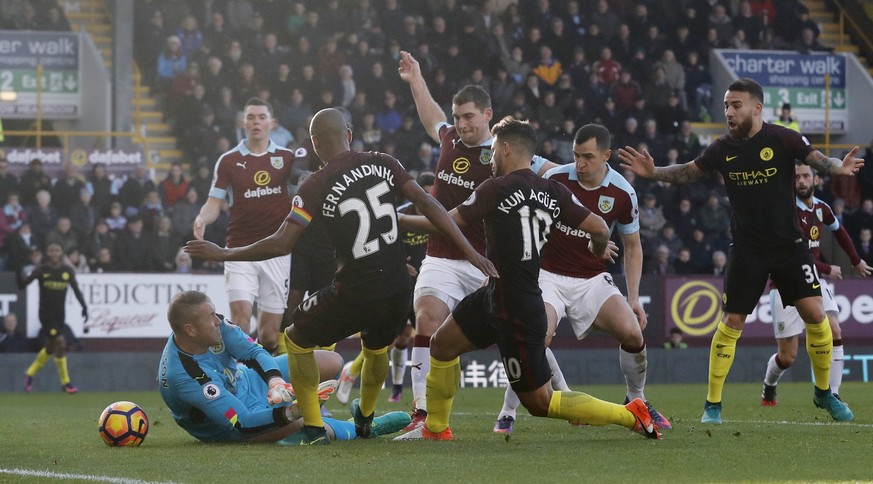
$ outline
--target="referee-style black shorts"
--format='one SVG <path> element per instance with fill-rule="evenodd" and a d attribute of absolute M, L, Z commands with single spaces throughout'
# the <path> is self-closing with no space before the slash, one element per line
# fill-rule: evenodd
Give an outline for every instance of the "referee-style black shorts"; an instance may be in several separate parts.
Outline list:
<path fill-rule="evenodd" d="M 291 316 L 292 323 L 304 336 L 309 342 L 319 346 L 328 346 L 360 331 L 362 340 L 368 348 L 376 349 L 390 345 L 405 326 L 409 307 L 412 300 L 412 289 L 383 297 L 365 300 L 349 297 L 339 293 L 333 284 L 316 292 L 301 303 Z"/>
<path fill-rule="evenodd" d="M 783 301 L 786 305 L 793 305 L 794 301 L 807 297 L 821 296 L 821 285 L 816 272 L 813 258 L 807 247 L 806 242 L 803 241 L 792 245 L 773 249 L 764 249 L 732 244 L 726 271 L 723 309 L 725 312 L 749 315 L 755 309 L 761 296 L 764 292 L 769 278 L 773 279 L 777 286 Z"/>
<path fill-rule="evenodd" d="M 479 348 L 485 348 L 497 343 L 509 383 L 516 392 L 527 392 L 537 390 L 551 379 L 551 371 L 546 358 L 544 341 L 547 329 L 547 320 L 543 302 L 540 296 L 527 298 L 523 301 L 514 301 L 521 310 L 509 312 L 507 319 L 493 315 L 489 312 L 488 287 L 483 287 L 461 300 L 453 311 L 452 316 L 466 337 Z"/>

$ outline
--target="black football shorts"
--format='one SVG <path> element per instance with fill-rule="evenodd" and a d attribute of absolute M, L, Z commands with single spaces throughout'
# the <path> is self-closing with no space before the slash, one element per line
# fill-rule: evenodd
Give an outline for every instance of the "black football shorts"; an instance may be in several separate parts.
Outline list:
<path fill-rule="evenodd" d="M 766 249 L 732 244 L 725 277 L 725 286 L 723 308 L 725 312 L 749 315 L 754 311 L 761 296 L 764 292 L 770 277 L 775 282 L 785 305 L 793 305 L 794 301 L 807 297 L 821 296 L 821 284 L 818 278 L 813 259 L 804 241 L 792 245 L 773 249 Z"/>
<path fill-rule="evenodd" d="M 547 329 L 547 320 L 543 302 L 540 296 L 525 298 L 525 301 L 515 301 L 514 306 L 521 309 L 514 311 L 507 311 L 506 317 L 496 316 L 489 311 L 488 291 L 490 287 L 483 287 L 461 300 L 453 311 L 452 316 L 466 337 L 479 348 L 485 348 L 497 343 L 509 383 L 515 392 L 527 392 L 537 390 L 551 379 L 551 372 L 545 354 L 545 346 L 544 342 Z"/>

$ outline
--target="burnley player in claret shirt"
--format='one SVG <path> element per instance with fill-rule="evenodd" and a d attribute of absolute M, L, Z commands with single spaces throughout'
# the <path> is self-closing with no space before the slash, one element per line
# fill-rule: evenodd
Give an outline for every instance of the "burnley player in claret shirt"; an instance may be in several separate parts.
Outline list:
<path fill-rule="evenodd" d="M 460 354 L 497 344 L 510 384 L 524 406 L 535 416 L 568 420 L 572 423 L 598 425 L 616 424 L 635 430 L 649 438 L 659 438 L 660 434 L 644 402 L 638 398 L 624 406 L 603 401 L 581 392 L 553 391 L 550 383 L 551 373 L 546 357 L 544 341 L 547 319 L 538 280 L 540 269 L 540 254 L 557 221 L 590 234 L 590 240 L 585 245 L 598 258 L 607 250 L 609 230 L 604 220 L 584 207 L 567 188 L 556 181 L 541 178 L 530 170 L 530 160 L 536 147 L 536 133 L 528 123 L 507 117 L 494 126 L 494 157 L 491 163 L 495 177 L 482 183 L 465 202 L 450 212 L 460 227 L 483 223 L 487 242 L 486 253 L 500 273 L 500 278 L 490 278 L 485 286 L 462 299 L 432 338 L 427 397 L 428 413 L 424 424 L 394 440 L 452 440 L 454 436 L 449 426 L 449 417 L 460 376 Z M 420 217 L 402 217 L 408 229 L 428 230 L 431 225 Z"/>
<path fill-rule="evenodd" d="M 443 109 L 431 96 L 417 61 L 407 52 L 401 52 L 398 71 L 401 78 L 409 84 L 419 117 L 428 135 L 440 145 L 440 154 L 435 171 L 434 197 L 447 209 L 452 209 L 467 199 L 474 189 L 491 177 L 492 139 L 489 127 L 493 114 L 490 96 L 482 86 L 470 84 L 459 90 L 452 99 L 452 124 L 448 123 Z M 429 368 L 429 353 L 430 337 L 461 299 L 481 286 L 483 280 L 479 271 L 466 262 L 460 253 L 439 234 L 434 234 L 428 239 L 426 256 L 421 266 L 414 293 L 414 308 L 416 316 L 416 335 L 413 341 L 411 372 L 413 395 L 413 421 L 410 428 L 421 425 L 427 413 L 425 395 L 425 378 Z M 475 224 L 463 228 L 464 235 L 481 254 L 485 251 L 484 233 L 481 225 Z M 555 165 L 539 156 L 529 161 L 529 169 L 538 174 Z"/>
<path fill-rule="evenodd" d="M 293 163 L 298 155 L 305 156 L 305 149 L 301 148 L 296 153 L 271 141 L 269 135 L 275 121 L 271 106 L 258 98 L 251 98 L 244 108 L 246 138 L 240 144 L 221 156 L 215 166 L 213 182 L 207 199 L 194 222 L 193 233 L 196 239 L 203 240 L 205 227 L 216 220 L 225 201 L 230 205 L 226 244 L 229 248 L 245 246 L 269 236 L 279 228 L 291 208 L 291 201 L 288 191 Z M 269 352 L 284 353 L 284 348 L 277 348 L 280 342 L 279 329 L 287 302 L 291 257 L 283 255 L 270 260 L 255 262 L 231 262 L 224 265 L 225 283 L 232 321 L 248 334 L 254 301 L 259 305 L 258 340 Z"/>

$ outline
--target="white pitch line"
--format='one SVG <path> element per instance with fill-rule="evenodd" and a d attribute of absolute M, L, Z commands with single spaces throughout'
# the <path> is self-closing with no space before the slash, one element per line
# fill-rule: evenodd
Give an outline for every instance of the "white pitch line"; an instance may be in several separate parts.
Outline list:
<path fill-rule="evenodd" d="M 0 468 L 0 474 L 4 474 L 20 476 L 61 479 L 72 480 L 82 480 L 96 482 L 103 482 L 119 484 L 169 484 L 173 481 L 155 482 L 157 481 L 146 481 L 134 479 L 94 475 L 80 474 L 59 473 L 47 471 L 24 469 L 12 469 Z"/>
<path fill-rule="evenodd" d="M 797 425 L 804 426 L 817 426 L 840 427 L 852 427 L 873 428 L 873 424 L 867 424 L 847 422 L 804 422 L 780 420 L 781 421 L 751 420 L 722 420 L 726 423 L 738 423 L 761 424 Z"/>

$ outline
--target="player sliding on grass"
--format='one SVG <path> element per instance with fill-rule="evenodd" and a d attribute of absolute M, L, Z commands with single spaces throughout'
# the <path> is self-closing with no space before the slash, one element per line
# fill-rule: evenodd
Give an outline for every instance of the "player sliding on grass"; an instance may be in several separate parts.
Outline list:
<path fill-rule="evenodd" d="M 422 124 L 429 136 L 440 145 L 440 153 L 435 172 L 434 197 L 447 209 L 452 209 L 468 198 L 475 188 L 491 177 L 492 136 L 489 127 L 493 114 L 490 95 L 482 86 L 470 84 L 458 91 L 452 98 L 452 124 L 447 123 L 445 112 L 430 94 L 417 60 L 407 52 L 401 52 L 398 70 L 401 79 L 408 83 Z M 462 298 L 479 288 L 484 280 L 480 272 L 464 260 L 464 256 L 437 233 L 428 238 L 426 257 L 422 263 L 415 286 L 414 303 L 416 333 L 411 354 L 411 375 L 413 395 L 413 421 L 410 428 L 421 425 L 427 414 L 425 395 L 426 378 L 429 368 L 430 338 Z M 472 224 L 463 228 L 463 234 L 480 253 L 484 253 L 485 239 L 481 224 Z M 528 160 L 530 170 L 540 175 L 555 164 L 538 156 Z M 553 372 L 561 371 L 555 366 Z"/>
<path fill-rule="evenodd" d="M 539 281 L 548 321 L 547 346 L 559 321 L 566 317 L 579 340 L 583 339 L 596 327 L 603 329 L 620 341 L 619 362 L 627 384 L 627 401 L 639 398 L 646 401 L 644 393 L 648 362 L 645 342 L 642 332 L 646 325 L 646 315 L 639 301 L 639 287 L 643 255 L 639 232 L 639 212 L 636 193 L 631 185 L 607 163 L 611 156 L 611 135 L 602 125 L 590 124 L 579 129 L 575 135 L 573 149 L 575 163 L 551 169 L 544 176 L 565 185 L 591 212 L 603 218 L 609 228 L 617 226 L 624 248 L 624 263 L 628 292 L 627 301 L 621 294 L 606 269 L 605 261 L 616 255 L 611 243 L 605 257 L 597 258 L 585 247 L 589 234 L 558 222 L 542 252 Z M 503 406 L 493 429 L 496 433 L 512 433 L 519 401 L 512 388 L 507 387 Z M 670 422 L 646 402 L 652 418 L 660 429 L 671 429 Z M 556 389 L 570 391 L 562 377 L 563 388 Z"/>
<path fill-rule="evenodd" d="M 273 357 L 253 341 L 239 328 L 215 313 L 214 305 L 205 294 L 197 291 L 187 291 L 174 296 L 167 311 L 172 333 L 162 355 L 157 379 L 160 393 L 177 424 L 198 440 L 206 442 L 277 442 L 284 445 L 295 445 L 308 443 L 300 430 L 302 426 L 298 407 L 294 399 L 293 388 L 287 384 L 287 356 Z M 405 412 L 393 412 L 375 419 L 372 431 L 374 435 L 397 432 L 411 420 Z M 326 439 L 349 440 L 356 437 L 354 423 L 325 418 L 329 432 Z M 318 351 L 316 357 L 321 374 L 334 375 L 339 369 L 343 361 L 335 352 Z M 338 382 L 331 380 L 319 385 L 319 400 L 326 400 L 335 389 Z"/>
<path fill-rule="evenodd" d="M 794 161 L 798 159 L 822 172 L 833 174 L 854 175 L 863 164 L 863 160 L 854 157 L 859 147 L 854 147 L 843 160 L 831 158 L 812 148 L 806 138 L 789 129 L 763 122 L 761 115 L 764 97 L 762 86 L 750 79 L 741 79 L 731 83 L 724 96 L 724 108 L 729 134 L 716 140 L 695 160 L 682 164 L 656 167 L 652 156 L 645 150 L 641 153 L 629 146 L 618 150 L 620 160 L 637 175 L 671 183 L 690 183 L 701 179 L 709 172 L 717 170 L 723 177 L 732 208 L 731 223 L 732 240 L 724 287 L 723 306 L 724 315 L 713 336 L 710 352 L 708 390 L 701 423 L 721 423 L 722 392 L 747 315 L 755 308 L 769 278 L 777 283 L 783 302 L 796 307 L 805 324 L 807 351 L 812 364 L 815 383 L 813 405 L 825 409 L 834 420 L 844 421 L 853 419 L 852 411 L 833 395 L 829 386 L 829 375 L 833 345 L 831 328 L 822 304 L 821 284 L 814 269 L 814 262 L 796 222 L 794 188 Z"/>
<path fill-rule="evenodd" d="M 609 233 L 606 223 L 583 206 L 566 187 L 555 181 L 542 179 L 530 170 L 530 160 L 537 144 L 535 131 L 529 124 L 507 117 L 492 128 L 494 155 L 490 163 L 495 177 L 482 183 L 465 202 L 451 211 L 452 218 L 461 226 L 484 223 L 487 243 L 486 252 L 500 273 L 500 278 L 490 278 L 487 285 L 462 299 L 431 339 L 430 371 L 427 376 L 427 396 L 428 414 L 424 425 L 398 437 L 394 440 L 453 440 L 449 417 L 460 378 L 460 354 L 497 343 L 509 383 L 531 415 L 568 420 L 572 423 L 597 425 L 618 424 L 651 438 L 659 438 L 660 434 L 644 402 L 638 398 L 624 406 L 603 401 L 581 392 L 553 391 L 550 383 L 551 373 L 546 358 L 544 341 L 547 319 L 538 280 L 540 269 L 540 251 L 559 221 L 574 230 L 583 230 L 591 235 L 588 247 L 599 258 L 607 248 Z M 433 229 L 422 217 L 402 217 L 408 227 L 418 230 Z"/>
<path fill-rule="evenodd" d="M 310 133 L 314 149 L 326 166 L 306 179 L 293 199 L 291 212 L 276 233 L 249 246 L 223 249 L 209 242 L 191 240 L 184 249 L 191 254 L 211 260 L 261 260 L 289 253 L 301 234 L 313 219 L 318 219 L 334 243 L 339 268 L 333 284 L 318 291 L 303 302 L 293 314 L 292 324 L 284 333 L 288 351 L 289 373 L 305 422 L 304 431 L 309 441 L 315 443 L 327 442 L 316 393 L 319 372 L 313 353 L 314 346 L 328 346 L 360 330 L 364 357 L 362 369 L 360 406 L 353 411 L 358 436 L 368 437 L 378 395 L 388 371 L 387 348 L 405 325 L 412 294 L 403 245 L 399 237 L 396 210 L 392 201 L 401 196 L 411 201 L 438 226 L 450 244 L 454 245 L 476 269 L 489 276 L 498 274 L 492 264 L 470 245 L 442 206 L 422 189 L 394 157 L 376 152 L 363 153 L 350 150 L 351 132 L 342 113 L 329 107 L 318 112 L 312 119 Z"/>

